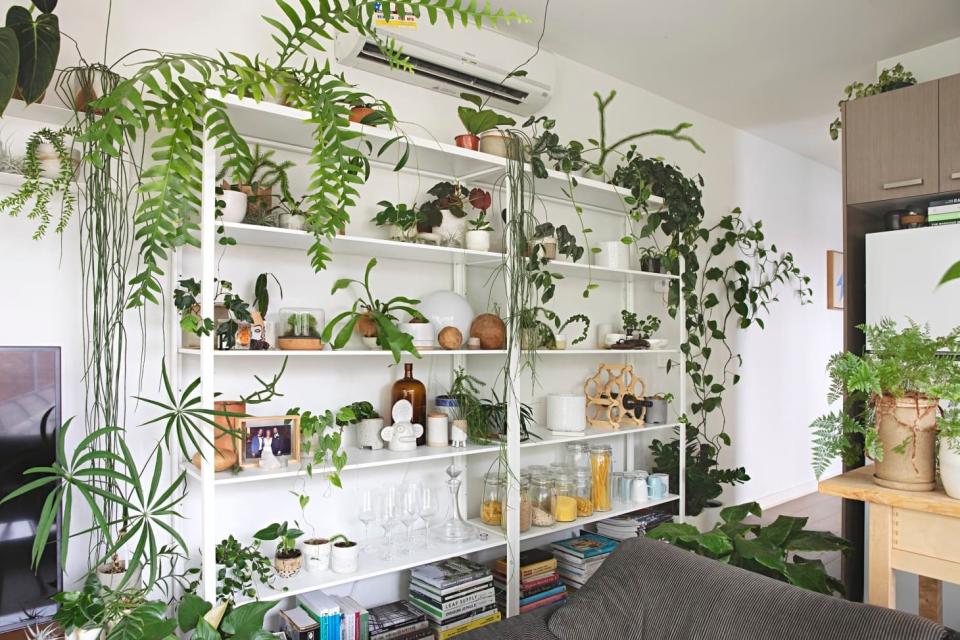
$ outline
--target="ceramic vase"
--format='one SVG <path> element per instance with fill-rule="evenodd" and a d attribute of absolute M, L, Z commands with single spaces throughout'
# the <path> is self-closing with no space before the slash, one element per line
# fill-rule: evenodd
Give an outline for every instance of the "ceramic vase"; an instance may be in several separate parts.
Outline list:
<path fill-rule="evenodd" d="M 296 555 L 290 558 L 286 558 L 274 557 L 274 567 L 277 574 L 282 578 L 290 578 L 296 575 L 301 569 L 303 561 L 303 555 L 301 551 L 297 550 Z"/>
<path fill-rule="evenodd" d="M 304 230 L 306 218 L 301 215 L 297 215 L 289 213 L 282 213 L 279 217 L 279 223 L 280 227 L 290 230 Z"/>
<path fill-rule="evenodd" d="M 228 190 L 224 190 L 222 194 L 217 195 L 217 199 L 221 200 L 224 204 L 221 210 L 222 215 L 221 220 L 224 222 L 238 223 L 242 222 L 246 215 L 248 204 L 248 198 L 247 194 L 240 191 Z"/>
<path fill-rule="evenodd" d="M 97 577 L 100 584 L 112 591 L 120 589 L 136 589 L 140 587 L 141 581 L 142 567 L 137 567 L 133 572 L 108 573 L 103 570 L 109 565 L 101 565 L 97 570 Z M 131 574 L 124 584 L 124 579 L 128 573 Z"/>
<path fill-rule="evenodd" d="M 960 453 L 954 450 L 946 440 L 941 439 L 939 451 L 940 470 L 940 474 L 944 489 L 948 496 L 955 499 L 960 499 Z"/>
<path fill-rule="evenodd" d="M 465 239 L 467 250 L 481 251 L 486 252 L 490 250 L 491 242 L 491 232 L 488 230 L 470 230 L 466 232 Z"/>
<path fill-rule="evenodd" d="M 496 131 L 487 133 L 480 137 L 479 148 L 481 152 L 502 157 L 507 157 L 509 146 L 511 142 L 510 136 L 509 136 Z"/>
<path fill-rule="evenodd" d="M 331 550 L 333 545 L 327 539 L 313 539 L 302 542 L 306 571 L 312 573 L 327 571 L 330 565 Z"/>
<path fill-rule="evenodd" d="M 380 432 L 384 426 L 382 418 L 369 418 L 361 421 L 357 428 L 357 443 L 359 447 L 367 449 L 377 450 L 384 448 L 384 443 L 380 435 Z"/>

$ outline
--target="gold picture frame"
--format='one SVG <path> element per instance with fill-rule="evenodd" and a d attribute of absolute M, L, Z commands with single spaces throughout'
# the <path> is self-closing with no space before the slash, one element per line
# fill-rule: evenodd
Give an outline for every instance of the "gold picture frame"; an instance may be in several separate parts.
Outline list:
<path fill-rule="evenodd" d="M 843 252 L 837 251 L 827 250 L 827 308 L 830 309 L 840 310 L 844 309 L 845 301 L 845 275 L 843 265 Z"/>
<path fill-rule="evenodd" d="M 278 458 L 285 456 L 288 463 L 300 463 L 300 417 L 295 415 L 287 416 L 257 417 L 237 418 L 237 429 L 242 435 L 242 441 L 238 443 L 239 462 L 242 467 L 259 467 L 268 446 L 271 456 Z"/>

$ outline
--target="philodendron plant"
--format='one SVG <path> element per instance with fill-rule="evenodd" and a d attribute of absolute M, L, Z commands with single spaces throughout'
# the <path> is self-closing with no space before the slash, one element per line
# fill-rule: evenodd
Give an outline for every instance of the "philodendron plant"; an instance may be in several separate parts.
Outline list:
<path fill-rule="evenodd" d="M 650 538 L 664 540 L 674 545 L 701 555 L 800 587 L 823 594 L 844 593 L 843 583 L 828 574 L 821 559 L 801 557 L 798 553 L 815 553 L 835 551 L 846 552 L 852 548 L 849 542 L 831 533 L 806 530 L 807 517 L 779 516 L 771 525 L 763 526 L 758 522 L 744 522 L 748 515 L 763 516 L 759 503 L 751 502 L 721 510 L 720 515 L 722 522 L 711 531 L 701 532 L 691 524 L 663 523 L 647 534 Z"/>

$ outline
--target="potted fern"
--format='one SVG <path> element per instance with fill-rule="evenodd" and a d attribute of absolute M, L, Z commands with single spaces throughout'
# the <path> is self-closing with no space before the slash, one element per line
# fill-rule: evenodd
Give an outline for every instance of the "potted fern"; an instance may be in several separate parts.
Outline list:
<path fill-rule="evenodd" d="M 932 338 L 927 328 L 912 323 L 901 331 L 891 319 L 882 319 L 878 325 L 860 325 L 867 338 L 868 351 L 862 357 L 851 353 L 835 354 L 827 365 L 832 384 L 827 399 L 832 403 L 843 400 L 841 409 L 813 421 L 813 466 L 818 478 L 838 456 L 853 465 L 863 454 L 875 461 L 874 481 L 881 486 L 910 491 L 928 491 L 936 488 L 936 469 L 935 454 L 938 424 L 945 434 L 958 434 L 958 411 L 950 410 L 937 417 L 941 402 L 956 404 L 960 399 L 960 362 L 944 354 L 960 352 L 960 328 L 945 336 Z"/>

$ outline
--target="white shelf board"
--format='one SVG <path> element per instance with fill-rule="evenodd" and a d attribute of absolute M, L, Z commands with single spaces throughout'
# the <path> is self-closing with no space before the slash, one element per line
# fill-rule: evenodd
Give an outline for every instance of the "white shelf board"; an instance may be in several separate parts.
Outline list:
<path fill-rule="evenodd" d="M 56 127 L 62 127 L 73 119 L 74 113 L 67 108 L 50 104 L 38 103 L 28 105 L 21 100 L 14 99 L 9 102 L 2 118 L 17 118 Z"/>
<path fill-rule="evenodd" d="M 21 174 L 10 173 L 4 172 L 0 172 L 0 185 L 14 187 L 18 187 L 22 185 L 26 177 Z"/>
<path fill-rule="evenodd" d="M 538 349 L 536 352 L 537 356 L 591 355 L 619 356 L 624 355 L 630 356 L 637 355 L 674 355 L 680 353 L 674 349 L 640 349 L 622 350 L 614 349 L 578 348 L 574 348 L 564 349 Z"/>
<path fill-rule="evenodd" d="M 577 262 L 577 263 L 561 260 L 550 260 L 549 269 L 568 276 L 598 280 L 622 281 L 629 277 L 668 280 L 679 280 L 679 276 L 631 269 L 623 269 L 598 266 Z"/>
<path fill-rule="evenodd" d="M 444 459 L 459 456 L 495 453 L 499 451 L 499 445 L 476 445 L 468 443 L 465 447 L 433 447 L 423 446 L 409 452 L 396 452 L 386 449 L 374 450 L 346 447 L 347 461 L 344 471 L 378 468 L 410 463 Z M 226 471 L 213 474 L 216 486 L 223 486 L 294 478 L 299 476 L 307 478 L 305 466 L 296 465 L 284 470 L 269 470 L 252 467 L 245 468 L 238 473 Z M 189 462 L 185 462 L 182 467 L 189 477 L 199 481 L 201 477 L 199 469 Z M 313 477 L 325 482 L 327 472 L 331 469 L 315 465 L 313 472 Z"/>
<path fill-rule="evenodd" d="M 453 557 L 505 546 L 506 542 L 501 532 L 484 529 L 480 532 L 487 535 L 486 541 L 478 538 L 462 543 L 454 544 L 442 542 L 430 537 L 428 544 L 413 548 L 408 554 L 400 554 L 395 550 L 391 560 L 381 560 L 378 548 L 383 539 L 372 540 L 373 549 L 360 549 L 358 571 L 350 574 L 339 574 L 329 571 L 309 573 L 302 569 L 296 576 L 288 579 L 276 579 L 274 590 L 265 585 L 259 585 L 257 599 L 268 601 L 272 601 L 389 574 Z M 402 543 L 402 532 L 394 536 L 395 544 Z"/>
<path fill-rule="evenodd" d="M 613 503 L 611 511 L 597 512 L 590 516 L 578 518 L 571 522 L 559 522 L 549 527 L 537 527 L 533 526 L 525 532 L 520 534 L 520 540 L 522 541 L 582 527 L 588 524 L 640 510 L 665 504 L 678 500 L 679 496 L 670 493 L 666 498 L 638 503 Z M 478 518 L 473 518 L 467 521 L 476 527 L 484 529 L 493 534 L 502 533 L 499 527 L 485 524 Z"/>
<path fill-rule="evenodd" d="M 307 121 L 311 116 L 308 111 L 231 95 L 220 97 L 218 93 L 207 94 L 224 101 L 231 121 L 237 131 L 243 136 L 287 145 L 308 151 L 314 144 L 314 126 Z M 502 171 L 505 166 L 505 159 L 464 149 L 431 139 L 408 135 L 406 139 L 411 150 L 406 168 L 449 178 L 459 178 L 488 171 Z M 386 128 L 351 123 L 350 128 L 360 134 L 356 144 L 361 146 L 364 139 L 373 145 L 372 159 L 392 166 L 403 152 L 403 142 L 394 143 L 379 159 L 375 156 L 384 143 L 397 136 L 398 132 Z"/>
<path fill-rule="evenodd" d="M 552 435 L 548 430 L 533 427 L 530 432 L 539 435 L 541 439 L 532 438 L 526 442 L 520 444 L 521 449 L 527 448 L 605 438 L 620 436 L 633 433 L 646 433 L 664 430 L 671 430 L 678 427 L 681 423 L 674 422 L 658 425 L 624 426 L 617 430 L 588 427 L 581 435 L 559 436 Z"/>
<path fill-rule="evenodd" d="M 323 240 L 334 254 L 447 264 L 500 264 L 504 258 L 502 253 L 469 250 L 461 248 L 402 242 L 386 239 L 343 235 Z M 223 224 L 225 235 L 233 238 L 241 245 L 270 247 L 300 250 L 306 250 L 314 243 L 314 235 L 309 232 L 248 224 L 227 222 Z"/>
<path fill-rule="evenodd" d="M 218 358 L 285 357 L 392 357 L 392 352 L 385 350 L 348 350 L 280 350 L 273 349 L 269 350 L 214 350 L 214 356 Z M 473 355 L 506 355 L 506 350 L 472 350 L 468 349 L 452 350 L 437 349 L 419 351 L 422 357 L 440 356 Z M 189 356 L 200 356 L 200 350 L 193 348 L 180 348 L 178 353 Z M 405 351 L 402 355 L 406 358 L 414 357 Z"/>

